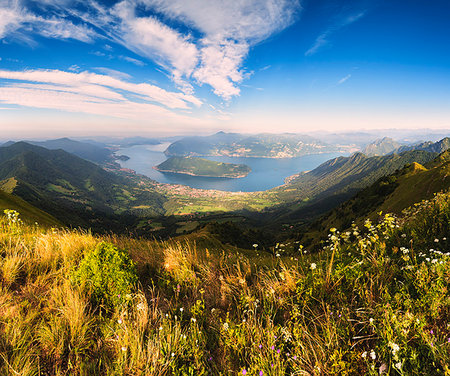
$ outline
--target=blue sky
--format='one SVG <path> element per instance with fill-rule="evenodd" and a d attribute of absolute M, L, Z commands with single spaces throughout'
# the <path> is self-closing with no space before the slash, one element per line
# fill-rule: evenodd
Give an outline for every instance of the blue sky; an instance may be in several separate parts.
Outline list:
<path fill-rule="evenodd" d="M 416 0 L 233 0 L 128 0 L 114 1 L 40 0 L 36 1 L 0 0 L 0 128 L 4 136 L 123 135 L 137 134 L 146 135 L 204 133 L 220 130 L 248 132 L 309 132 L 317 130 L 381 129 L 392 128 L 450 128 L 450 2 L 446 0 L 429 2 Z"/>

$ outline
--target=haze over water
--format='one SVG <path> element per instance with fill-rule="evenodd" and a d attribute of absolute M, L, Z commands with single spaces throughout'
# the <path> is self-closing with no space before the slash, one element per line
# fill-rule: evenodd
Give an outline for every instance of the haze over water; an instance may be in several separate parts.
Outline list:
<path fill-rule="evenodd" d="M 126 161 L 118 161 L 122 167 L 128 168 L 148 177 L 161 183 L 180 184 L 202 189 L 213 189 L 227 191 L 238 191 L 249 192 L 267 190 L 283 184 L 285 178 L 299 172 L 312 170 L 329 159 L 344 155 L 339 153 L 329 153 L 310 155 L 300 157 L 276 159 L 270 158 L 228 157 L 205 157 L 208 159 L 220 162 L 246 164 L 253 170 L 247 177 L 238 179 L 213 178 L 197 177 L 182 174 L 162 173 L 152 168 L 168 159 L 163 152 L 170 143 L 155 145 L 138 145 L 127 148 L 120 149 L 117 154 L 127 155 L 130 159 Z"/>

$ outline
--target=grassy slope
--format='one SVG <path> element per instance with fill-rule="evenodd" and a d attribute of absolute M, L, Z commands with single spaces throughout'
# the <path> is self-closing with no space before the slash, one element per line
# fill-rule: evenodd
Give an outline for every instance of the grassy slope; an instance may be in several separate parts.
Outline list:
<path fill-rule="evenodd" d="M 43 226 L 60 226 L 61 224 L 57 219 L 41 210 L 31 205 L 19 197 L 9 194 L 0 190 L 0 214 L 6 209 L 10 209 L 15 210 L 22 214 L 23 218 L 30 224 L 36 222 Z"/>
<path fill-rule="evenodd" d="M 294 257 L 266 257 L 256 250 L 245 254 L 216 245 L 208 250 L 176 242 L 162 243 L 119 237 L 98 238 L 86 233 L 67 231 L 49 231 L 14 225 L 0 219 L 0 311 L 0 374 L 29 375 L 207 375 L 243 374 L 254 375 L 379 375 L 381 368 L 390 375 L 450 375 L 450 331 L 448 325 L 450 306 L 449 284 L 450 278 L 449 235 L 450 195 L 439 195 L 432 200 L 416 206 L 398 226 L 392 218 L 386 217 L 383 223 L 354 230 L 354 235 L 333 233 L 325 252 L 314 255 L 299 253 Z M 100 241 L 107 241 L 127 251 L 134 261 L 140 284 L 122 301 L 107 309 L 90 296 L 89 282 L 79 285 L 70 277 Z"/>

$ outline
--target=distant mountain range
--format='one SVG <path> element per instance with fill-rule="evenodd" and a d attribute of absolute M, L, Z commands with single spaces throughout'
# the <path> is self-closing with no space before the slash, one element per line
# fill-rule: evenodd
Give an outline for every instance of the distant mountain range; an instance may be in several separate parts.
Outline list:
<path fill-rule="evenodd" d="M 368 156 L 382 156 L 393 152 L 399 149 L 403 145 L 389 137 L 383 137 L 385 138 L 379 139 L 368 145 L 362 150 L 362 153 Z"/>
<path fill-rule="evenodd" d="M 113 161 L 112 152 L 110 149 L 87 142 L 76 141 L 68 138 L 59 138 L 59 139 L 40 141 L 26 141 L 27 143 L 45 148 L 51 150 L 56 150 L 60 149 L 77 156 L 95 163 L 101 164 Z M 15 144 L 15 141 L 10 141 L 0 146 L 5 147 Z"/>
<path fill-rule="evenodd" d="M 430 141 L 407 145 L 403 145 L 389 137 L 384 137 L 384 138 L 376 140 L 365 147 L 362 152 L 368 156 L 380 156 L 389 154 L 394 153 L 401 153 L 405 151 L 416 150 L 421 150 L 431 152 L 441 153 L 450 148 L 450 138 L 448 137 L 442 139 L 442 140 L 435 142 Z"/>
<path fill-rule="evenodd" d="M 343 152 L 347 149 L 324 143 L 310 136 L 294 134 L 269 134 L 247 135 L 235 133 L 229 133 L 219 132 L 210 136 L 200 136 L 186 137 L 171 144 L 164 153 L 168 156 L 222 156 L 245 157 L 282 158 L 296 157 L 311 154 L 338 152 Z"/>

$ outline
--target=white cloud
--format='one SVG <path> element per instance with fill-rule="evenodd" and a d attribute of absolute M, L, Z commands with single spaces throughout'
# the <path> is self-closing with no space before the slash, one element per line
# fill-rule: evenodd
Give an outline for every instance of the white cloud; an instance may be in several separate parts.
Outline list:
<path fill-rule="evenodd" d="M 138 66 L 144 66 L 146 65 L 143 61 L 129 57 L 130 56 L 126 56 L 120 55 L 119 58 L 125 61 L 127 61 L 134 64 Z"/>
<path fill-rule="evenodd" d="M 199 84 L 205 83 L 210 85 L 216 94 L 226 99 L 239 95 L 240 91 L 238 85 L 243 80 L 245 73 L 242 69 L 243 62 L 249 52 L 250 47 L 292 24 L 299 6 L 299 1 L 279 0 L 239 0 L 226 2 L 221 0 L 174 0 L 170 2 L 162 0 L 140 0 L 140 2 L 170 18 L 180 21 L 202 32 L 204 36 L 198 41 L 197 46 L 200 52 L 200 62 L 193 74 Z"/>
<path fill-rule="evenodd" d="M 342 84 L 352 77 L 351 73 L 350 75 L 349 73 L 348 75 L 340 79 L 337 84 L 340 85 Z"/>
<path fill-rule="evenodd" d="M 246 41 L 251 44 L 263 40 L 274 33 L 283 29 L 288 26 L 294 21 L 296 12 L 299 8 L 299 1 L 293 0 L 236 0 L 232 1 L 214 0 L 174 0 L 170 1 L 162 0 L 140 0 L 140 2 L 170 17 L 181 21 L 192 26 L 201 31 L 210 38 L 223 39 L 232 39 L 242 41 Z"/>
<path fill-rule="evenodd" d="M 137 119 L 141 116 L 150 119 L 172 119 L 186 116 L 178 114 L 172 110 L 180 109 L 190 111 L 192 105 L 201 106 L 201 101 L 193 96 L 180 93 L 166 91 L 156 86 L 145 83 L 131 83 L 118 78 L 87 72 L 75 73 L 56 70 L 11 71 L 0 70 L 0 79 L 6 80 L 7 84 L 2 86 L 0 93 L 0 100 L 3 104 L 52 109 L 74 112 L 81 112 L 99 115 L 133 119 Z"/>
<path fill-rule="evenodd" d="M 30 31 L 49 38 L 68 39 L 73 39 L 85 42 L 91 42 L 95 36 L 95 32 L 84 24 L 76 25 L 66 19 L 54 16 L 46 18 L 32 14 L 23 7 L 18 0 L 5 0 L 0 6 L 0 38 L 4 38 L 7 34 L 11 34 L 17 38 L 31 41 L 30 36 Z"/>
<path fill-rule="evenodd" d="M 117 43 L 144 58 L 150 59 L 162 67 L 173 81 L 187 96 L 194 92 L 193 83 L 210 85 L 215 94 L 226 99 L 239 95 L 239 85 L 247 75 L 243 66 L 251 47 L 290 25 L 295 19 L 296 14 L 300 7 L 300 0 L 237 0 L 233 1 L 213 0 L 123 0 L 109 8 L 95 1 L 37 0 L 44 11 L 45 16 L 32 14 L 19 0 L 4 0 L 8 3 L 0 7 L 0 38 L 9 35 L 25 38 L 34 32 L 49 38 L 75 39 L 86 42 L 101 38 Z M 170 19 L 186 25 L 182 32 L 161 21 Z M 124 57 L 123 59 L 139 65 L 144 64 L 140 60 Z"/>
<path fill-rule="evenodd" d="M 322 47 L 326 46 L 329 42 L 330 37 L 335 33 L 341 29 L 355 22 L 364 17 L 367 11 L 363 11 L 342 17 L 336 22 L 326 30 L 317 37 L 313 45 L 305 52 L 305 56 L 309 56 L 313 55 L 319 51 Z"/>
<path fill-rule="evenodd" d="M 198 51 L 194 43 L 190 42 L 188 37 L 184 36 L 173 29 L 163 24 L 157 19 L 153 17 L 136 17 L 134 6 L 130 2 L 125 0 L 119 3 L 114 7 L 113 14 L 119 17 L 121 21 L 119 27 L 120 38 L 128 48 L 141 55 L 154 60 L 161 65 L 169 69 L 176 81 L 181 81 L 182 76 L 189 77 L 198 63 Z"/>
<path fill-rule="evenodd" d="M 239 69 L 245 56 L 248 51 L 248 46 L 244 43 L 238 43 L 231 41 L 227 41 L 220 43 L 215 41 L 203 40 L 204 45 L 201 49 L 201 63 L 198 69 L 194 72 L 193 76 L 197 79 L 199 83 L 207 83 L 214 89 L 214 93 L 226 99 L 228 99 L 239 94 L 240 90 L 235 84 L 243 81 L 243 73 Z"/>

